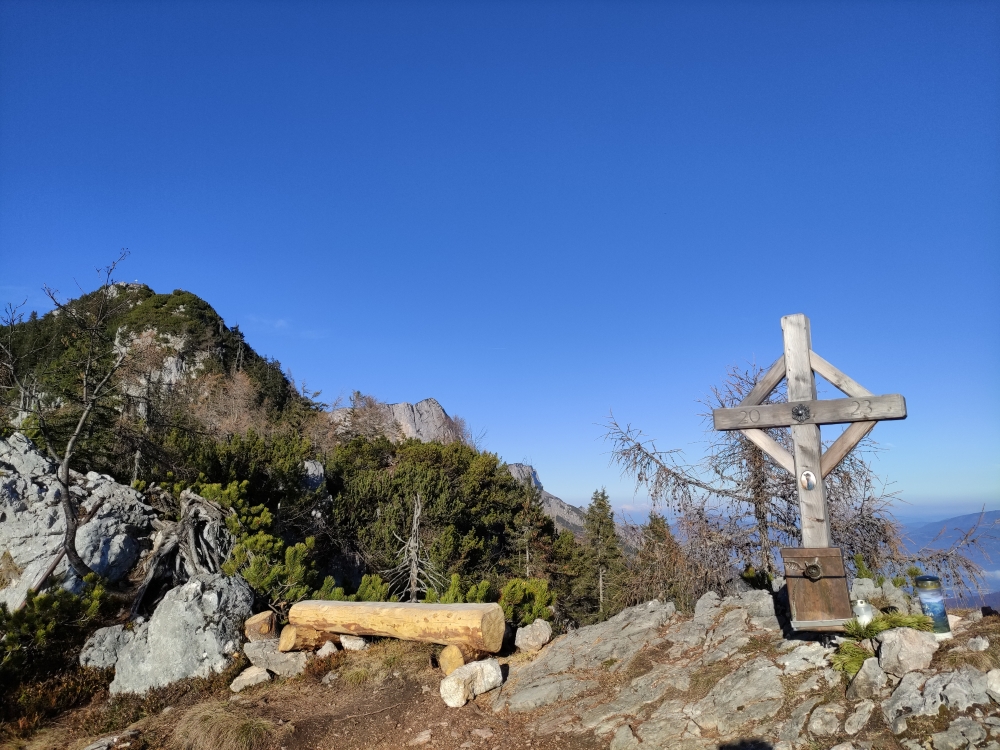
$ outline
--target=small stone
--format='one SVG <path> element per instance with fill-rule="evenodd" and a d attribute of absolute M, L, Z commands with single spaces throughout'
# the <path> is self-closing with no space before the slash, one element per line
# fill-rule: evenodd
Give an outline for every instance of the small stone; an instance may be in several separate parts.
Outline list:
<path fill-rule="evenodd" d="M 987 672 L 987 694 L 995 701 L 1000 703 L 1000 669 L 994 669 Z"/>
<path fill-rule="evenodd" d="M 875 707 L 874 701 L 870 700 L 865 700 L 858 704 L 854 712 L 845 720 L 844 732 L 849 735 L 853 736 L 863 729 L 867 723 Z"/>
<path fill-rule="evenodd" d="M 854 744 L 850 742 L 845 742 L 832 747 L 830 750 L 856 750 Z"/>
<path fill-rule="evenodd" d="M 977 652 L 986 651 L 990 645 L 989 639 L 984 636 L 971 638 L 966 645 L 970 651 Z"/>
<path fill-rule="evenodd" d="M 431 740 L 431 730 L 428 729 L 421 732 L 414 736 L 411 740 L 407 742 L 407 746 L 418 746 L 428 744 Z"/>
<path fill-rule="evenodd" d="M 264 640 L 244 644 L 244 653 L 253 665 L 268 670 L 280 676 L 287 677 L 293 677 L 304 671 L 308 657 L 305 652 L 278 652 L 278 640 Z"/>
<path fill-rule="evenodd" d="M 339 673 L 333 671 L 329 671 L 321 680 L 322 685 L 330 685 L 339 678 Z"/>
<path fill-rule="evenodd" d="M 839 731 L 841 718 L 845 712 L 845 708 L 841 705 L 837 704 L 824 704 L 814 710 L 808 724 L 808 731 L 815 736 L 827 736 L 835 734 Z"/>
<path fill-rule="evenodd" d="M 976 609 L 971 612 L 965 616 L 966 621 L 970 622 L 976 622 L 982 620 L 983 614 L 981 609 Z"/>
<path fill-rule="evenodd" d="M 538 651 L 550 641 L 552 637 L 552 629 L 550 624 L 542 619 L 538 618 L 531 625 L 517 629 L 515 637 L 515 645 L 519 650 L 529 652 Z"/>
<path fill-rule="evenodd" d="M 495 658 L 473 662 L 457 669 L 441 682 L 440 691 L 441 696 L 447 706 L 456 708 L 464 705 L 469 700 L 479 695 L 502 685 L 503 679 L 499 663 Z"/>
<path fill-rule="evenodd" d="M 893 734 L 898 736 L 907 730 L 907 722 L 905 716 L 899 716 L 891 723 L 891 730 Z"/>
<path fill-rule="evenodd" d="M 959 616 L 951 614 L 948 614 L 947 617 L 949 624 L 950 630 L 954 631 L 959 624 L 963 622 L 963 618 Z"/>
<path fill-rule="evenodd" d="M 246 669 L 237 676 L 230 685 L 231 692 L 238 693 L 244 689 L 252 686 L 270 681 L 271 677 L 268 671 L 260 667 L 252 666 Z"/>
<path fill-rule="evenodd" d="M 476 728 L 471 731 L 471 734 L 483 739 L 489 739 L 493 737 L 493 731 L 487 728 Z"/>
<path fill-rule="evenodd" d="M 884 670 L 880 667 L 878 658 L 872 657 L 865 660 L 862 667 L 852 680 L 846 691 L 846 697 L 850 700 L 867 699 L 876 697 L 887 682 L 887 676 Z"/>
<path fill-rule="evenodd" d="M 342 648 L 346 651 L 363 651 L 368 649 L 370 645 L 369 641 L 363 637 L 348 635 L 341 635 L 340 639 Z"/>
<path fill-rule="evenodd" d="M 326 641 L 322 647 L 315 653 L 318 658 L 323 658 L 332 655 L 338 651 L 336 644 L 332 641 Z"/>
<path fill-rule="evenodd" d="M 879 666 L 886 672 L 901 677 L 911 671 L 927 669 L 930 665 L 931 659 L 939 645 L 934 635 L 909 628 L 901 627 L 884 631 L 875 638 L 880 643 L 879 656 Z"/>

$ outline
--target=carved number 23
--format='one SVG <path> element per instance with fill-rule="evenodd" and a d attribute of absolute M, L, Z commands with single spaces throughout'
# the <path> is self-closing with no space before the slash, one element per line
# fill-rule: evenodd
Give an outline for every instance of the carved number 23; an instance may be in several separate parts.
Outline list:
<path fill-rule="evenodd" d="M 852 412 L 852 416 L 865 416 L 870 415 L 873 411 L 869 400 L 854 401 L 855 408 Z"/>

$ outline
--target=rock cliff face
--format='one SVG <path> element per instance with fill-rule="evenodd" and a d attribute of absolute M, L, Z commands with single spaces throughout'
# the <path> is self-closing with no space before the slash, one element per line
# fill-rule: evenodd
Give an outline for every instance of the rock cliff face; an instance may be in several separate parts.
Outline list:
<path fill-rule="evenodd" d="M 530 482 L 542 492 L 542 506 L 544 511 L 554 522 L 558 531 L 568 530 L 576 534 L 582 534 L 584 530 L 585 511 L 564 501 L 544 490 L 536 471 L 532 466 L 519 463 L 507 464 L 511 474 L 518 480 Z"/>
<path fill-rule="evenodd" d="M 415 438 L 425 442 L 438 442 L 447 443 L 462 438 L 461 432 L 458 426 L 434 398 L 428 398 L 414 404 L 403 402 L 391 404 L 376 403 L 365 407 L 378 410 L 378 415 L 366 415 L 364 419 L 367 429 L 361 431 L 366 432 L 374 427 L 374 432 L 382 433 L 391 440 L 396 441 Z M 336 425 L 350 429 L 355 410 L 352 406 L 331 411 L 331 421 Z"/>
<path fill-rule="evenodd" d="M 426 442 L 436 441 L 447 442 L 457 439 L 454 423 L 435 398 L 428 398 L 413 404 L 404 402 L 387 405 L 391 418 L 397 423 L 404 438 L 416 438 Z"/>

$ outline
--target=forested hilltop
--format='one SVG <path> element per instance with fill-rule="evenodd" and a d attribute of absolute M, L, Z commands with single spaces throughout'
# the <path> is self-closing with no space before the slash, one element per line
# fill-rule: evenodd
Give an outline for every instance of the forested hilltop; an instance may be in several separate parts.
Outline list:
<path fill-rule="evenodd" d="M 110 283 L 98 291 L 65 302 L 46 315 L 11 316 L 5 335 L 19 374 L 5 373 L 3 436 L 19 430 L 44 450 L 51 443 L 59 457 L 81 421 L 83 379 L 111 372 L 109 386 L 96 400 L 74 447 L 70 468 L 81 473 L 96 471 L 139 489 L 167 519 L 183 516 L 186 491 L 221 506 L 234 543 L 225 560 L 225 572 L 243 574 L 265 604 L 283 613 L 297 599 L 347 597 L 501 601 L 513 619 L 529 621 L 539 615 L 571 627 L 605 618 L 631 601 L 610 502 L 602 490 L 595 493 L 582 534 L 558 533 L 542 508 L 540 487 L 512 475 L 500 456 L 474 447 L 461 420 L 449 417 L 450 439 L 432 442 L 400 438 L 377 399 L 356 392 L 346 411 L 295 384 L 279 362 L 256 352 L 236 325 L 229 327 L 207 301 L 183 289 L 162 295 L 142 284 Z M 669 542 L 669 526 L 654 518 L 655 543 Z M 415 591 L 408 576 L 411 564 L 420 571 Z M 415 540 L 417 561 L 406 558 L 410 539 Z"/>

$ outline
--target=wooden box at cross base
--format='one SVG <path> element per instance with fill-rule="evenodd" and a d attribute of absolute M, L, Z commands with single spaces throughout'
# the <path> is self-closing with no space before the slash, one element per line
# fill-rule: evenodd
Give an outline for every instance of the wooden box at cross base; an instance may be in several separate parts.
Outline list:
<path fill-rule="evenodd" d="M 793 628 L 802 631 L 842 632 L 844 623 L 853 618 L 841 548 L 820 548 L 782 548 L 780 552 L 783 560 Z"/>

